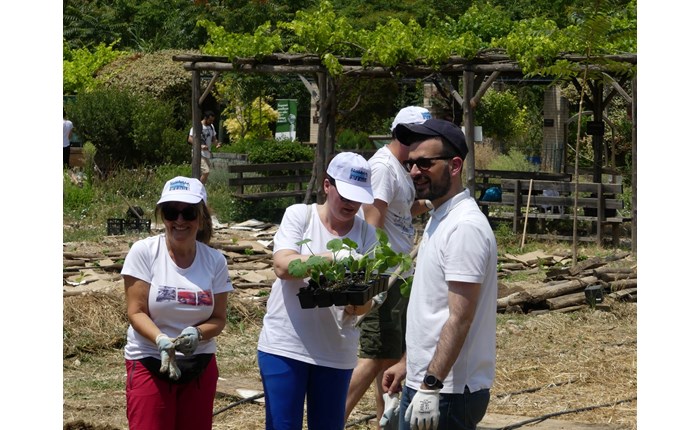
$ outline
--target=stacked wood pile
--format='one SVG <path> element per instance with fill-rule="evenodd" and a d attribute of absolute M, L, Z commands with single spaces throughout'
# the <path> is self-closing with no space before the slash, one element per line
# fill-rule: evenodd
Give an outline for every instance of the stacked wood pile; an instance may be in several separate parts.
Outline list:
<path fill-rule="evenodd" d="M 537 313 L 552 311 L 567 312 L 581 309 L 588 306 L 607 307 L 603 302 L 611 300 L 636 301 L 637 281 L 636 266 L 629 267 L 627 258 L 629 254 L 616 254 L 605 258 L 595 257 L 579 262 L 575 267 L 566 266 L 567 257 L 546 256 L 542 253 L 535 253 L 530 257 L 506 255 L 500 265 L 499 276 L 503 279 L 500 284 L 497 306 L 498 312 Z M 535 275 L 543 270 L 546 278 L 541 282 L 514 283 L 510 286 L 506 280 L 516 274 Z M 590 297 L 596 290 L 601 291 L 601 300 Z M 586 288 L 590 290 L 587 297 L 585 293 Z"/>
<path fill-rule="evenodd" d="M 585 294 L 585 289 L 591 286 L 602 293 L 602 301 L 594 303 L 594 307 L 605 308 L 613 300 L 636 302 L 637 280 L 636 268 L 628 253 L 618 253 L 605 258 L 594 257 L 579 261 L 575 267 L 571 266 L 570 254 L 552 255 L 537 251 L 522 255 L 506 254 L 499 257 L 499 289 L 497 309 L 500 313 L 516 313 L 568 312 L 591 306 Z M 264 301 L 275 279 L 272 261 L 271 240 L 275 230 L 266 225 L 256 232 L 251 232 L 250 240 L 232 240 L 221 234 L 220 239 L 209 244 L 226 256 L 230 275 L 238 295 Z M 127 242 L 123 247 L 109 246 L 110 251 L 101 253 L 77 252 L 64 252 L 63 269 L 63 287 L 64 297 L 109 289 L 123 290 L 120 273 L 128 248 Z"/>

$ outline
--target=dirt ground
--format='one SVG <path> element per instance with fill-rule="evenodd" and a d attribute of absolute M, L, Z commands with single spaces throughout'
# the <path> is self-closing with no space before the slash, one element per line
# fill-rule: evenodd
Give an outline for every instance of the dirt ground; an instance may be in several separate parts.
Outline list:
<path fill-rule="evenodd" d="M 600 429 L 637 429 L 637 404 L 636 303 L 610 302 L 601 310 L 586 309 L 569 313 L 550 312 L 537 315 L 498 314 L 496 376 L 486 417 L 480 428 L 506 428 L 496 423 L 501 415 L 513 416 L 509 428 L 545 428 L 521 424 L 532 418 L 542 418 L 551 423 L 562 423 L 559 428 L 572 428 L 576 423 Z M 119 259 L 139 236 L 132 234 L 123 236 L 108 236 L 98 243 L 64 243 L 64 263 L 82 258 L 90 261 L 87 267 L 64 275 L 64 333 L 84 338 L 86 344 L 96 339 L 103 347 L 92 351 L 87 345 L 77 353 L 68 352 L 64 343 L 63 429 L 126 429 L 124 386 L 125 375 L 122 345 L 126 327 L 123 312 L 123 288 L 119 274 Z M 236 322 L 218 338 L 219 390 L 215 405 L 214 429 L 264 429 L 264 405 L 259 401 L 237 402 L 260 391 L 261 384 L 256 365 L 256 346 L 267 283 L 275 276 L 264 262 L 265 253 L 272 252 L 265 246 L 275 231 L 275 225 L 256 230 L 218 228 L 213 241 L 220 246 L 250 246 L 253 252 L 222 251 L 230 257 L 236 256 L 238 263 L 232 264 L 231 275 L 238 288 L 229 300 Z M 361 421 L 373 413 L 372 386 L 350 417 L 351 428 L 360 429 L 376 428 L 376 420 Z M 635 267 L 635 261 L 629 260 L 627 265 Z"/>

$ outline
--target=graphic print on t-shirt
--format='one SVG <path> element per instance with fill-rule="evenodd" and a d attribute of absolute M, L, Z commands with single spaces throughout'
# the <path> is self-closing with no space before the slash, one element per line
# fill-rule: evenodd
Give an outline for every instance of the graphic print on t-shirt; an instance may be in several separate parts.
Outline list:
<path fill-rule="evenodd" d="M 165 286 L 159 286 L 157 295 L 156 302 L 177 301 L 181 304 L 195 306 L 213 306 L 213 294 L 212 290 L 195 290 L 179 289 L 175 287 Z"/>

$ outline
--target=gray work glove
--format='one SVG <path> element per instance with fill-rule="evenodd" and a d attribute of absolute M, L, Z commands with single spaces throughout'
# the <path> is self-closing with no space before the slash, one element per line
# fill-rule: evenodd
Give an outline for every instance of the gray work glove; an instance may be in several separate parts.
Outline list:
<path fill-rule="evenodd" d="M 428 390 L 418 389 L 406 411 L 405 416 L 405 420 L 410 423 L 411 430 L 436 430 L 439 423 L 440 412 L 439 408 L 440 390 Z"/>
<path fill-rule="evenodd" d="M 171 379 L 176 380 L 182 375 L 177 365 L 175 359 L 175 345 L 172 339 L 162 333 L 156 337 L 156 341 L 161 357 L 161 363 L 160 372 L 164 373 L 168 372 Z"/>
<path fill-rule="evenodd" d="M 395 419 L 399 414 L 400 404 L 399 393 L 388 394 L 390 393 L 384 393 L 383 395 L 384 405 L 385 403 L 384 411 L 379 423 L 380 428 L 384 429 L 397 428 L 397 420 Z"/>
<path fill-rule="evenodd" d="M 199 331 L 194 327 L 189 326 L 185 328 L 178 337 L 174 340 L 174 346 L 176 350 L 182 352 L 186 356 L 190 355 L 194 353 L 198 346 L 199 340 Z"/>

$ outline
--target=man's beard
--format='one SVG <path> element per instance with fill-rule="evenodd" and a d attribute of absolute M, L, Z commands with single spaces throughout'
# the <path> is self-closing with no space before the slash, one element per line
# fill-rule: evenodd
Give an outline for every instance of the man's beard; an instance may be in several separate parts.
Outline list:
<path fill-rule="evenodd" d="M 448 169 L 444 169 L 443 174 L 436 183 L 434 180 L 430 180 L 429 187 L 426 192 L 417 192 L 417 198 L 422 199 L 434 200 L 439 198 L 447 194 L 451 188 L 451 184 L 452 178 L 450 174 Z"/>

